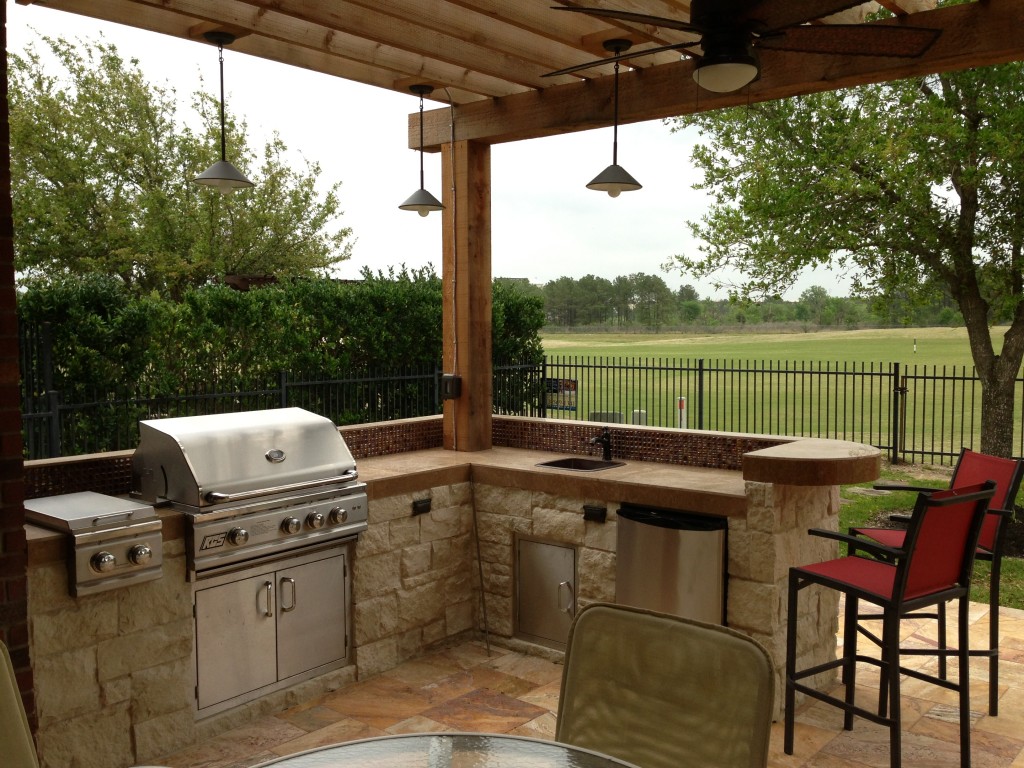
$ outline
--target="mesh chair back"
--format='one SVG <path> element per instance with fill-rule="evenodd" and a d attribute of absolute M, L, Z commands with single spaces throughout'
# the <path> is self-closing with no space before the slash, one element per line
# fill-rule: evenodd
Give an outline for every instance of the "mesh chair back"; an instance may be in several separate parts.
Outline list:
<path fill-rule="evenodd" d="M 602 752 L 647 768 L 678 768 L 685 765 L 706 768 L 762 768 L 767 765 L 769 735 L 774 703 L 774 675 L 769 655 L 754 639 L 728 628 L 624 606 L 593 603 L 580 611 L 573 623 L 568 640 L 558 712 L 556 740 Z"/>
<path fill-rule="evenodd" d="M 0 720 L 0 763 L 6 768 L 39 768 L 31 732 L 18 687 L 12 663 L 6 646 L 0 641 Z"/>
<path fill-rule="evenodd" d="M 978 537 L 983 518 L 995 485 L 989 481 L 982 484 L 919 495 L 903 547 L 910 554 L 903 562 L 903 599 L 912 599 L 968 584 Z"/>
<path fill-rule="evenodd" d="M 1013 459 L 1002 458 L 976 452 L 969 449 L 963 449 L 956 465 L 951 482 L 951 488 L 962 488 L 979 484 L 989 479 L 996 483 L 996 492 L 990 504 L 993 509 L 1012 510 L 1024 472 L 1024 462 Z M 994 549 L 1001 519 L 999 515 L 987 515 L 977 544 L 990 552 Z"/>

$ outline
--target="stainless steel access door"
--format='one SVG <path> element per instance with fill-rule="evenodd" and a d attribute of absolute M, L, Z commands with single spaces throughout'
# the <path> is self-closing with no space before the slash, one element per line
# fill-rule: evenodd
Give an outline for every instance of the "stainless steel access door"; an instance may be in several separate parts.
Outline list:
<path fill-rule="evenodd" d="M 276 598 L 272 572 L 205 589 L 195 591 L 197 697 L 199 710 L 275 682 L 277 678 L 276 645 Z"/>
<path fill-rule="evenodd" d="M 278 652 L 279 676 L 282 680 L 313 668 L 345 658 L 347 654 L 347 608 L 344 554 L 280 571 L 275 574 L 278 586 L 279 604 L 278 629 Z"/>
<path fill-rule="evenodd" d="M 518 636 L 547 645 L 562 648 L 566 645 L 569 630 L 575 611 L 576 557 L 575 548 L 569 545 L 516 538 L 516 631 Z"/>

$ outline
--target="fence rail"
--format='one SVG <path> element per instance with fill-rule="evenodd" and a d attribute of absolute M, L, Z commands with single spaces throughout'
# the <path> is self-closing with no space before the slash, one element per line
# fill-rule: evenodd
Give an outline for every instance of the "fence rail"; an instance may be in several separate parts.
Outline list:
<path fill-rule="evenodd" d="M 541 362 L 495 364 L 493 375 L 493 409 L 495 413 L 694 429 L 842 439 L 871 444 L 885 451 L 893 462 L 951 463 L 962 446 L 980 448 L 981 386 L 974 371 L 965 367 L 903 366 L 898 363 L 858 363 L 548 356 Z M 394 371 L 362 370 L 339 379 L 279 372 L 244 379 L 239 375 L 180 383 L 170 394 L 142 381 L 104 391 L 58 391 L 44 330 L 22 333 L 22 414 L 26 457 L 32 459 L 134 448 L 140 419 L 295 406 L 325 415 L 339 424 L 365 423 L 441 413 L 442 407 L 440 366 Z M 1024 397 L 1024 379 L 1019 379 L 1013 442 L 1017 455 L 1024 455 L 1024 428 L 1020 405 Z"/>

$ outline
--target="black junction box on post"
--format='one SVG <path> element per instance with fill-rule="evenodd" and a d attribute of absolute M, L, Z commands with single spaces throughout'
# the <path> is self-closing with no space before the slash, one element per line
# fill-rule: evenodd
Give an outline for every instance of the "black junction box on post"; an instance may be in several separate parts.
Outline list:
<path fill-rule="evenodd" d="M 431 508 L 431 498 L 426 498 L 422 499 L 414 499 L 412 503 L 412 512 L 414 516 L 430 512 Z"/>
<path fill-rule="evenodd" d="M 455 399 L 461 396 L 461 376 L 454 374 L 442 374 L 440 385 L 442 399 Z"/>

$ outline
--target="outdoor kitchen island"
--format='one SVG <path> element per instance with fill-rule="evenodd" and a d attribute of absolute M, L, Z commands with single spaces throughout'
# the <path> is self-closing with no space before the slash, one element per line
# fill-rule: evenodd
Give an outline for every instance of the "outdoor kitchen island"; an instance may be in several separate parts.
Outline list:
<path fill-rule="evenodd" d="M 181 514 L 157 508 L 164 524 L 163 578 L 133 587 L 75 599 L 68 594 L 64 544 L 59 534 L 29 526 L 29 602 L 32 652 L 39 714 L 39 749 L 43 767 L 63 764 L 86 745 L 104 766 L 148 762 L 247 720 L 385 670 L 453 637 L 463 637 L 483 624 L 484 606 L 491 642 L 529 647 L 516 637 L 514 548 L 517 540 L 537 540 L 571 548 L 576 557 L 576 604 L 615 598 L 616 510 L 623 501 L 726 517 L 728 524 L 727 623 L 765 643 L 781 671 L 785 638 L 785 586 L 789 566 L 832 556 L 832 544 L 806 535 L 807 527 L 837 527 L 838 484 L 874 480 L 881 464 L 877 449 L 840 441 L 772 439 L 766 447 L 744 453 L 742 469 L 703 467 L 627 459 L 623 465 L 590 474 L 535 466 L 565 453 L 506 447 L 468 453 L 434 448 L 367 456 L 356 434 L 341 430 L 352 449 L 369 499 L 368 529 L 359 536 L 352 558 L 353 664 L 205 719 L 195 720 L 193 586 L 187 582 Z M 836 604 L 810 604 L 801 620 L 801 650 L 811 658 L 827 658 L 835 652 Z M 572 428 L 593 431 L 594 425 L 575 423 Z M 538 644 L 537 653 L 555 653 Z"/>

